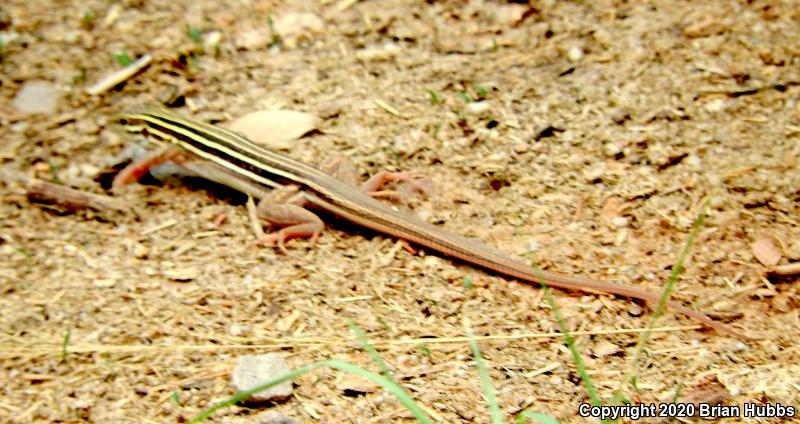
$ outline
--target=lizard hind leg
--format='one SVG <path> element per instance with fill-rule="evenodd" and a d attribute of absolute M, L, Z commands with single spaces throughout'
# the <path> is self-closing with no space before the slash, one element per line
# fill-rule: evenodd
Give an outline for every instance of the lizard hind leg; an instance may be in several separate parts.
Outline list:
<path fill-rule="evenodd" d="M 381 171 L 370 177 L 366 182 L 361 185 L 362 190 L 374 197 L 379 198 L 391 198 L 398 199 L 404 202 L 412 194 L 416 192 L 428 195 L 432 192 L 432 185 L 429 181 L 422 178 L 416 172 L 397 172 Z M 381 190 L 382 187 L 393 182 L 401 183 L 400 187 L 396 190 Z"/>

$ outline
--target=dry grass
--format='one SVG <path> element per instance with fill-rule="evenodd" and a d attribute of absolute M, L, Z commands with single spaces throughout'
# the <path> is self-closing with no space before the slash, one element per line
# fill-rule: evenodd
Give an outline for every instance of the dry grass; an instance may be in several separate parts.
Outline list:
<path fill-rule="evenodd" d="M 413 209 L 427 220 L 521 256 L 533 257 L 548 269 L 620 282 L 657 291 L 666 279 L 703 201 L 712 196 L 710 214 L 674 295 L 766 339 L 749 345 L 697 329 L 685 318 L 668 316 L 659 323 L 674 330 L 656 333 L 632 400 L 650 402 L 669 399 L 680 384 L 691 386 L 714 374 L 738 402 L 770 401 L 798 405 L 798 294 L 795 277 L 773 285 L 750 251 L 750 243 L 763 236 L 774 238 L 788 259 L 800 260 L 798 213 L 800 109 L 796 103 L 800 7 L 792 2 L 717 2 L 706 6 L 677 2 L 538 2 L 531 8 L 499 2 L 359 2 L 340 11 L 334 3 L 291 7 L 267 1 L 230 3 L 195 1 L 190 9 L 148 2 L 120 2 L 117 19 L 108 18 L 112 2 L 73 2 L 54 9 L 45 2 L 10 0 L 1 6 L 18 38 L 5 44 L 0 73 L 0 156 L 4 169 L 47 181 L 54 174 L 73 188 L 104 194 L 94 177 L 128 142 L 112 130 L 114 116 L 133 105 L 183 95 L 200 119 L 224 121 L 254 110 L 279 107 L 310 112 L 323 118 L 322 131 L 300 140 L 289 154 L 315 164 L 332 152 L 346 153 L 368 173 L 387 168 L 420 171 L 436 183 L 436 196 L 413 200 Z M 430 253 L 410 254 L 393 240 L 333 221 L 313 249 L 304 241 L 290 242 L 291 257 L 256 247 L 242 200 L 196 185 L 130 186 L 120 198 L 136 214 L 66 213 L 29 203 L 20 184 L 3 184 L 0 207 L 0 353 L 3 379 L 0 418 L 14 422 L 176 422 L 233 393 L 227 378 L 237 354 L 283 350 L 296 366 L 331 357 L 366 366 L 370 361 L 347 332 L 346 317 L 362 328 L 420 404 L 447 422 L 487 422 L 488 415 L 460 320 L 469 314 L 505 415 L 531 407 L 571 423 L 586 397 L 539 289 L 485 274 Z M 601 397 L 613 395 L 646 318 L 630 300 L 556 292 Z M 386 422 L 408 418 L 400 405 L 381 392 L 344 397 L 340 373 L 321 371 L 296 380 L 295 397 L 278 408 L 301 422 Z M 9 103 L 23 82 L 35 79 L 51 80 L 66 92 L 57 114 L 22 116 Z M 151 65 L 119 88 L 97 97 L 83 90 L 117 68 L 113 54 L 154 55 Z M 293 11 L 311 12 L 323 24 L 283 36 L 273 48 L 267 22 L 270 16 L 277 31 Z M 186 26 L 221 32 L 220 51 L 201 53 Z M 256 415 L 261 411 L 233 408 L 214 416 L 221 423 Z M 461 92 L 488 101 L 489 111 L 469 113 Z M 67 358 L 61 357 L 65 332 L 70 333 Z M 607 355 L 608 342 L 621 349 Z"/>

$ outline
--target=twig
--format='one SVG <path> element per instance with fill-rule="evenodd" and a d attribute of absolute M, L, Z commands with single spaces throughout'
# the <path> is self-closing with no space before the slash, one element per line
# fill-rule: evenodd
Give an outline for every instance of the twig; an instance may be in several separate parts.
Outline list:
<path fill-rule="evenodd" d="M 92 209 L 101 212 L 125 212 L 128 210 L 123 203 L 114 198 L 107 196 L 70 188 L 62 185 L 31 178 L 27 182 L 27 197 L 29 201 L 33 202 L 60 206 L 72 212 L 85 209 Z"/>
<path fill-rule="evenodd" d="M 126 67 L 125 67 L 108 75 L 95 84 L 87 88 L 86 92 L 91 95 L 97 95 L 102 93 L 125 81 L 135 75 L 147 66 L 148 66 L 152 59 L 152 55 L 146 54 Z"/>
<path fill-rule="evenodd" d="M 783 265 L 774 266 L 772 270 L 769 272 L 771 275 L 782 276 L 787 276 L 800 274 L 800 262 L 794 262 L 796 263 L 791 263 Z"/>

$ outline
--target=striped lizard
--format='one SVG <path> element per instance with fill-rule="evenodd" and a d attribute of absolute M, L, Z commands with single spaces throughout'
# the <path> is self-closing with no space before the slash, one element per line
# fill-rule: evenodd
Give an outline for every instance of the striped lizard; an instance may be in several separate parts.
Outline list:
<path fill-rule="evenodd" d="M 373 198 L 369 193 L 387 180 L 404 179 L 405 175 L 385 173 L 373 178 L 360 188 L 322 170 L 260 146 L 240 134 L 220 127 L 190 119 L 173 112 L 155 108 L 143 108 L 123 115 L 120 120 L 127 131 L 142 134 L 168 148 L 162 153 L 131 165 L 118 174 L 113 183 L 114 190 L 141 177 L 151 165 L 167 161 L 177 162 L 208 179 L 262 199 L 259 205 L 259 214 L 262 219 L 283 228 L 262 238 L 260 243 L 275 244 L 285 252 L 284 241 L 294 237 L 317 237 L 325 227 L 322 220 L 304 207 L 309 206 L 338 216 L 363 227 L 402 239 L 499 274 L 532 283 L 543 283 L 564 289 L 606 293 L 656 303 L 660 300 L 659 296 L 636 288 L 541 270 L 530 266 L 478 241 L 445 231 L 409 213 L 397 210 Z M 744 339 L 748 337 L 724 324 L 715 321 L 703 313 L 669 300 L 668 307 L 724 334 Z M 279 204 L 267 202 L 269 188 L 280 189 L 288 193 L 281 196 Z"/>

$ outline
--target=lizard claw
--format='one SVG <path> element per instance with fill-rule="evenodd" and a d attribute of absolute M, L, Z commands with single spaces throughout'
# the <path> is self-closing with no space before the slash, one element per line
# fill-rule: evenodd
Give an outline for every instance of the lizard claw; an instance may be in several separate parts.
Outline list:
<path fill-rule="evenodd" d="M 290 254 L 288 250 L 285 246 L 286 235 L 282 234 L 282 231 L 271 233 L 263 236 L 255 241 L 256 246 L 263 246 L 276 247 L 283 253 L 287 255 Z"/>

